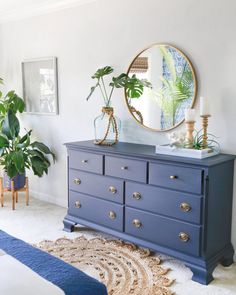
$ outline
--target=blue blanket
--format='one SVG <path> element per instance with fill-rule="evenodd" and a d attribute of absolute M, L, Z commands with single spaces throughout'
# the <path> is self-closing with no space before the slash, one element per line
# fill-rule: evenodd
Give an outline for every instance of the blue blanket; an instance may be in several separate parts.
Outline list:
<path fill-rule="evenodd" d="M 23 241 L 16 238 L 0 230 L 0 249 L 2 249 L 8 254 L 15 258 L 30 268 L 37 273 L 42 277 L 56 285 L 64 291 L 66 295 L 107 295 L 107 291 L 105 286 L 101 283 L 82 272 L 76 268 L 51 255 L 31 246 Z"/>

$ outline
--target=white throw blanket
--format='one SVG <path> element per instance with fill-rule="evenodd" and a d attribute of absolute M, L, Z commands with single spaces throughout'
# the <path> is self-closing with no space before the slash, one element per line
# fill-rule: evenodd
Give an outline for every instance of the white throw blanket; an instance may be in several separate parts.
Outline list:
<path fill-rule="evenodd" d="M 3 295 L 62 295 L 66 295 L 60 288 L 49 282 L 43 278 L 26 266 L 0 249 L 0 294 Z"/>

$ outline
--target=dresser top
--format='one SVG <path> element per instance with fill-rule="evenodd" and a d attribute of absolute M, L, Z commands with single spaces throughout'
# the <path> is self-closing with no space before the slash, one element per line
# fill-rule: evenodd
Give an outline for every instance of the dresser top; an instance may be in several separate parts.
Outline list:
<path fill-rule="evenodd" d="M 160 155 L 155 153 L 155 146 L 150 145 L 138 144 L 124 142 L 120 142 L 115 145 L 111 146 L 95 145 L 93 140 L 88 140 L 90 141 L 86 141 L 74 142 L 66 143 L 67 148 L 76 149 L 98 153 L 114 154 L 126 156 L 133 156 L 137 158 L 142 158 L 157 160 L 169 161 L 183 163 L 198 165 L 209 167 L 228 161 L 236 159 L 236 155 L 225 154 L 221 154 L 207 158 L 203 159 L 198 159 L 182 157 L 173 156 L 165 155 Z"/>

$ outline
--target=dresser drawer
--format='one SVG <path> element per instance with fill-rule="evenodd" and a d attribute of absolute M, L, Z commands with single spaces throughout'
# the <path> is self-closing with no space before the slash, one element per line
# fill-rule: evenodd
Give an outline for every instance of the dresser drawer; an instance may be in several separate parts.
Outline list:
<path fill-rule="evenodd" d="M 149 183 L 151 184 L 160 186 L 168 188 L 180 190 L 193 193 L 200 194 L 202 193 L 202 175 L 203 171 L 199 169 L 190 168 L 179 166 L 169 165 L 154 163 L 150 163 L 149 168 Z"/>
<path fill-rule="evenodd" d="M 69 214 L 73 215 L 73 216 L 93 222 L 119 231 L 123 231 L 123 213 L 124 209 L 122 205 L 120 205 L 110 202 L 102 200 L 71 191 L 69 193 Z"/>
<path fill-rule="evenodd" d="M 178 250 L 182 252 L 187 254 L 191 254 L 197 256 L 200 254 L 200 226 L 193 225 L 183 222 L 163 217 L 149 213 L 143 211 L 130 208 L 126 208 L 125 215 L 125 232 L 134 236 L 157 244 L 163 246 Z"/>
<path fill-rule="evenodd" d="M 90 172 L 101 174 L 103 174 L 103 155 L 96 154 L 79 151 L 74 150 L 70 150 L 68 151 L 69 157 L 69 168 L 72 168 Z"/>
<path fill-rule="evenodd" d="M 106 156 L 105 159 L 105 174 L 108 175 L 121 178 L 127 179 L 129 180 L 133 180 L 146 183 L 147 177 L 147 162 L 144 161 L 134 160 L 123 158 L 114 157 Z"/>
<path fill-rule="evenodd" d="M 105 199 L 122 204 L 123 204 L 124 200 L 124 181 L 110 177 L 102 176 L 88 173 L 81 171 L 70 169 L 69 172 L 69 189 L 79 192 L 91 195 Z"/>
<path fill-rule="evenodd" d="M 197 196 L 180 192 L 174 191 L 169 190 L 157 187 L 130 182 L 126 182 L 125 193 L 125 201 L 126 205 L 139 209 L 144 210 L 163 215 L 166 215 L 171 217 L 180 219 L 188 222 L 199 223 L 201 222 L 201 208 L 202 198 Z"/>

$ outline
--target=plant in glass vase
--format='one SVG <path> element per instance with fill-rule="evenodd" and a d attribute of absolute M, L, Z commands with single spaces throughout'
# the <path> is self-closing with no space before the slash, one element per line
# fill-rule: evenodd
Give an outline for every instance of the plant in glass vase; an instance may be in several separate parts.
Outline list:
<path fill-rule="evenodd" d="M 116 116 L 114 116 L 114 110 L 111 104 L 111 99 L 115 88 L 124 88 L 126 93 L 128 97 L 132 98 L 136 98 L 141 96 L 143 92 L 144 87 L 150 87 L 151 84 L 147 81 L 143 79 L 141 80 L 134 75 L 130 78 L 126 73 L 122 73 L 116 77 L 112 77 L 111 81 L 109 84 L 109 88 L 105 85 L 104 77 L 111 74 L 115 70 L 109 66 L 105 66 L 104 68 L 98 69 L 91 79 L 96 79 L 97 83 L 92 87 L 88 96 L 87 101 L 98 87 L 102 95 L 104 101 L 104 105 L 102 109 L 102 114 L 95 118 L 94 122 L 95 136 L 95 144 L 108 145 L 112 145 L 117 143 L 121 125 L 120 119 Z"/>

